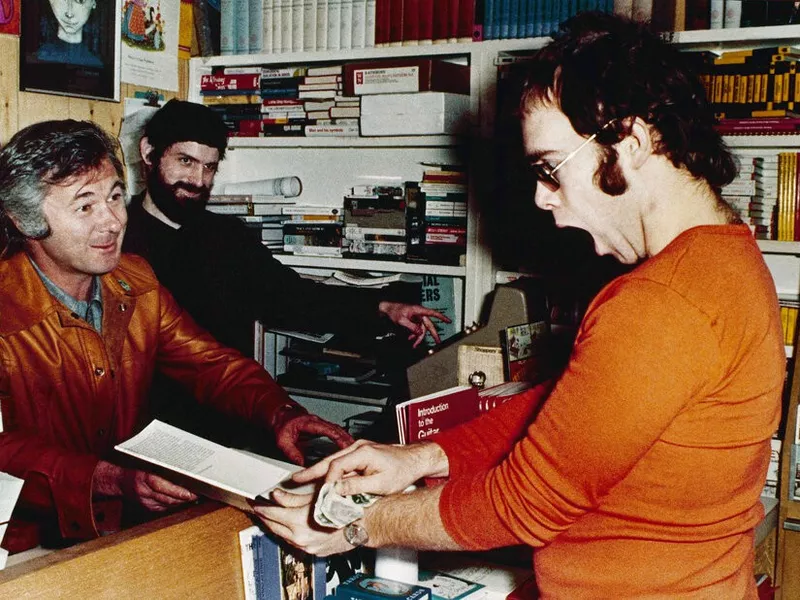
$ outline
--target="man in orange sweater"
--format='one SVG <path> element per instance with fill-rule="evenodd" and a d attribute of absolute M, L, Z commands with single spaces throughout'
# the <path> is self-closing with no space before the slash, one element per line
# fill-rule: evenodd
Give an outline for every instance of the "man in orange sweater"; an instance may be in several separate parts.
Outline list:
<path fill-rule="evenodd" d="M 754 598 L 754 527 L 764 515 L 759 499 L 769 459 L 771 436 L 778 424 L 785 359 L 775 287 L 750 231 L 719 197 L 718 189 L 733 179 L 736 165 L 717 132 L 700 81 L 686 68 L 679 52 L 637 24 L 613 16 L 582 13 L 565 24 L 566 34 L 539 52 L 531 64 L 520 107 L 525 151 L 538 181 L 535 203 L 553 214 L 557 225 L 583 228 L 591 234 L 598 252 L 638 266 L 603 289 L 590 305 L 580 327 L 567 369 L 550 390 L 540 386 L 477 419 L 426 442 L 403 447 L 358 443 L 297 476 L 302 481 L 325 477 L 342 494 L 365 492 L 388 494 L 366 510 L 364 518 L 338 531 L 308 526 L 309 498 L 276 492 L 275 506 L 258 509 L 267 527 L 307 551 L 323 555 L 342 552 L 357 544 L 438 549 L 485 549 L 522 543 L 534 547 L 534 568 L 542 598 Z M 449 476 L 446 484 L 400 495 L 407 485 L 425 476 Z"/>

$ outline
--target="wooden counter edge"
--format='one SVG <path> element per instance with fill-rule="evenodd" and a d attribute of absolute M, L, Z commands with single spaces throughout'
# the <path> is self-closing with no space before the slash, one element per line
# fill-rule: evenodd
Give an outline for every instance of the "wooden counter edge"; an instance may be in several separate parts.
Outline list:
<path fill-rule="evenodd" d="M 0 597 L 17 598 L 91 597 L 226 598 L 244 598 L 238 532 L 254 524 L 248 515 L 236 509 L 214 503 L 204 503 L 175 514 L 108 536 L 83 543 L 24 562 L 0 572 Z"/>

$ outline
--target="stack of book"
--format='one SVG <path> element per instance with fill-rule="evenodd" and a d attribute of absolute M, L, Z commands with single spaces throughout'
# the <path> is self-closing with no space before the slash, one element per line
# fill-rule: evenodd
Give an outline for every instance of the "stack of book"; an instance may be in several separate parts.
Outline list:
<path fill-rule="evenodd" d="M 283 222 L 283 252 L 304 255 L 335 257 L 342 257 L 343 226 L 342 211 L 340 207 L 296 204 L 284 207 L 282 212 L 288 219 Z"/>
<path fill-rule="evenodd" d="M 290 218 L 283 214 L 284 207 L 294 203 L 293 199 L 288 199 L 283 196 L 255 195 L 250 194 L 219 194 L 211 196 L 206 209 L 211 212 L 237 216 L 251 229 L 257 230 L 262 243 L 272 250 L 283 250 L 283 223 Z"/>
<path fill-rule="evenodd" d="M 691 53 L 690 58 L 699 72 L 712 108 L 720 119 L 743 119 L 769 117 L 796 117 L 795 105 L 800 99 L 800 88 L 796 88 L 797 62 L 800 58 L 800 50 L 790 46 L 774 46 L 764 48 L 730 51 L 717 55 L 709 51 Z M 733 121 L 725 124 L 725 134 L 736 133 L 738 128 L 744 133 L 749 133 L 740 123 Z M 780 134 L 786 131 L 776 129 Z"/>
<path fill-rule="evenodd" d="M 761 154 L 757 155 L 741 153 L 739 157 L 740 165 L 739 173 L 732 183 L 722 189 L 722 197 L 739 215 L 744 222 L 749 225 L 757 239 L 772 239 L 776 232 L 774 228 L 774 216 L 779 192 L 778 183 L 778 159 L 776 154 Z"/>
<path fill-rule="evenodd" d="M 391 185 L 359 185 L 352 188 L 350 193 L 344 197 L 344 214 L 345 230 L 343 245 L 345 257 L 387 260 L 404 260 L 407 253 L 405 202 L 403 186 Z"/>
<path fill-rule="evenodd" d="M 798 177 L 800 177 L 800 165 L 798 159 L 800 153 L 790 152 L 783 152 L 778 154 L 777 203 L 777 208 L 775 222 L 775 228 L 771 237 L 780 241 L 800 241 L 800 224 L 798 220 L 800 213 L 800 203 L 798 197 L 800 190 L 798 183 Z"/>
<path fill-rule="evenodd" d="M 294 66 L 271 68 L 257 66 L 235 67 L 213 67 L 210 73 L 201 76 L 201 95 L 203 103 L 219 114 L 228 127 L 230 137 L 288 136 L 355 136 L 359 135 L 360 98 L 342 95 L 342 65 L 326 65 L 316 67 Z"/>
<path fill-rule="evenodd" d="M 458 265 L 463 263 L 463 258 L 466 254 L 468 185 L 466 171 L 451 167 L 445 168 L 430 168 L 425 170 L 419 186 L 424 205 L 423 214 L 425 232 L 423 254 L 429 262 Z"/>

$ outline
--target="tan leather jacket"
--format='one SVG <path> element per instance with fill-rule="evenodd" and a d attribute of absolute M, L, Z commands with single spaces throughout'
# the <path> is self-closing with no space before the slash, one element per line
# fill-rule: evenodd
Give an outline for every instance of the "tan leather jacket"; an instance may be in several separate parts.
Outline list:
<path fill-rule="evenodd" d="M 99 459 L 115 462 L 114 445 L 130 437 L 149 422 L 146 395 L 156 368 L 185 384 L 200 401 L 271 429 L 279 408 L 293 402 L 257 363 L 218 343 L 183 311 L 165 288 L 160 286 L 148 264 L 138 256 L 124 254 L 118 268 L 102 277 L 103 315 L 102 336 L 50 295 L 25 254 L 20 253 L 0 264 L 0 470 L 25 479 L 25 485 L 3 546 L 16 551 L 40 542 L 30 526 L 35 522 L 38 529 L 49 525 L 64 539 L 86 539 L 119 528 L 120 502 L 97 501 L 91 494 L 93 472 Z"/>

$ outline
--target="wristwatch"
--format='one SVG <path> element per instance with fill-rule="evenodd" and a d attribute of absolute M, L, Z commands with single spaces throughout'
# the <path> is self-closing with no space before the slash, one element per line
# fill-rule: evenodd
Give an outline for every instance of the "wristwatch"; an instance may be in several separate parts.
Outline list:
<path fill-rule="evenodd" d="M 367 531 L 360 522 L 360 520 L 349 524 L 344 527 L 343 532 L 345 540 L 354 547 L 359 547 L 365 545 L 369 540 L 369 536 Z"/>

